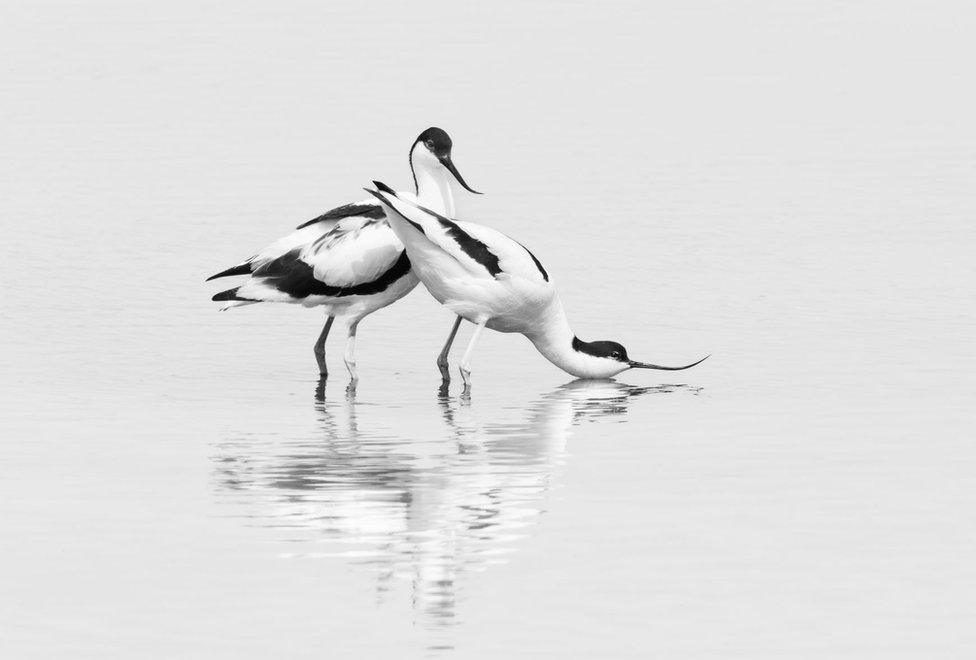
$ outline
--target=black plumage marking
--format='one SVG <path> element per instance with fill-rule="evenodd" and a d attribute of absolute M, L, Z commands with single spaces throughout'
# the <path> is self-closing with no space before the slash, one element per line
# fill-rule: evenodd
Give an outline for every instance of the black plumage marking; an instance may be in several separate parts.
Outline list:
<path fill-rule="evenodd" d="M 260 302 L 253 299 L 238 296 L 237 293 L 240 287 L 236 287 L 231 289 L 220 292 L 211 297 L 213 301 L 245 301 Z"/>
<path fill-rule="evenodd" d="M 520 243 L 519 244 L 529 255 L 532 259 L 541 274 L 546 282 L 550 280 L 547 272 L 540 262 L 530 250 Z"/>
<path fill-rule="evenodd" d="M 380 220 L 367 220 L 358 226 L 351 229 L 337 225 L 314 241 L 309 247 L 311 254 L 318 254 L 324 246 L 332 246 L 338 242 L 343 241 L 351 237 L 358 237 L 362 231 L 379 224 Z"/>
<path fill-rule="evenodd" d="M 231 276 L 250 274 L 252 272 L 250 263 L 245 263 L 232 267 L 208 277 L 206 281 L 210 281 L 219 278 Z"/>
<path fill-rule="evenodd" d="M 592 356 L 612 359 L 625 363 L 629 361 L 626 349 L 621 344 L 611 341 L 603 341 L 585 342 L 574 336 L 572 343 L 572 348 L 578 352 L 584 353 Z"/>
<path fill-rule="evenodd" d="M 492 253 L 486 244 L 470 235 L 452 221 L 435 213 L 441 225 L 446 228 L 448 234 L 459 246 L 464 253 L 480 264 L 494 277 L 503 272 L 500 266 L 498 257 Z"/>
<path fill-rule="evenodd" d="M 430 127 L 419 135 L 414 144 L 418 142 L 424 142 L 434 154 L 439 157 L 446 156 L 450 157 L 453 144 L 451 139 L 447 132 L 440 128 L 436 127 Z"/>
<path fill-rule="evenodd" d="M 385 290 L 395 282 L 410 272 L 411 266 L 405 251 L 401 251 L 400 255 L 396 262 L 376 279 L 371 281 L 348 286 L 333 286 L 315 278 L 313 268 L 300 258 L 301 249 L 295 249 L 261 267 L 254 272 L 254 277 L 262 278 L 262 283 L 272 287 L 296 299 L 302 299 L 312 295 L 319 295 L 333 297 L 342 297 L 354 295 L 370 295 L 379 293 Z"/>
<path fill-rule="evenodd" d="M 422 210 L 435 217 L 448 234 L 458 245 L 465 254 L 480 264 L 494 277 L 503 272 L 500 266 L 498 257 L 492 253 L 486 244 L 467 233 L 453 221 L 425 207 L 416 205 Z"/>
<path fill-rule="evenodd" d="M 373 182 L 381 192 L 392 195 L 395 197 L 397 197 L 396 191 L 395 191 L 390 187 L 382 182 L 376 181 L 374 180 Z"/>
<path fill-rule="evenodd" d="M 381 206 L 373 204 L 349 204 L 331 210 L 298 226 L 296 229 L 301 229 L 316 223 L 324 221 L 340 220 L 346 218 L 359 216 L 377 220 L 385 218 L 385 214 Z"/>
<path fill-rule="evenodd" d="M 409 219 L 404 217 L 404 219 L 416 229 L 423 235 L 426 236 L 426 233 L 421 225 Z"/>

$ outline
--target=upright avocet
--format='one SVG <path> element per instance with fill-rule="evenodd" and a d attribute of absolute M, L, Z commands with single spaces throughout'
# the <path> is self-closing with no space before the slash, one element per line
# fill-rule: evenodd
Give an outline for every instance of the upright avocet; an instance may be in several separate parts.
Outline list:
<path fill-rule="evenodd" d="M 384 184 L 374 181 L 378 191 L 367 190 L 383 204 L 390 226 L 404 245 L 415 272 L 434 298 L 460 316 L 475 324 L 476 328 L 460 364 L 466 392 L 470 392 L 472 351 L 482 329 L 486 327 L 500 332 L 524 334 L 544 357 L 561 369 L 579 378 L 608 378 L 632 368 L 682 370 L 696 365 L 706 358 L 681 367 L 667 367 L 631 360 L 622 344 L 611 341 L 581 341 L 571 329 L 558 296 L 544 267 L 526 247 L 501 233 L 482 225 L 456 221 L 407 199 Z"/>
<path fill-rule="evenodd" d="M 358 379 L 355 363 L 355 340 L 358 324 L 365 316 L 398 300 L 411 291 L 419 283 L 402 244 L 392 230 L 380 205 L 369 199 L 336 208 L 299 226 L 296 230 L 240 264 L 213 275 L 207 280 L 236 275 L 250 275 L 244 284 L 214 295 L 213 301 L 227 301 L 221 309 L 261 302 L 279 302 L 326 307 L 327 320 L 314 346 L 314 352 L 321 376 L 328 376 L 324 346 L 335 316 L 341 316 L 347 325 L 347 341 L 344 361 L 354 384 Z M 469 187 L 451 160 L 452 140 L 441 128 L 431 127 L 419 135 L 411 147 L 409 160 L 416 191 L 398 193 L 403 199 L 414 199 L 426 207 L 451 215 L 456 211 L 451 178 L 471 193 L 481 194 Z M 461 320 L 458 316 L 437 362 L 444 380 L 449 380 L 447 356 Z"/>

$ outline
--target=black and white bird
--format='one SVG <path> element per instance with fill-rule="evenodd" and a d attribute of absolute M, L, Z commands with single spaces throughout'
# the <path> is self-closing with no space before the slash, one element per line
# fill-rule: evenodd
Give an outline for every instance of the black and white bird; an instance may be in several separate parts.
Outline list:
<path fill-rule="evenodd" d="M 299 226 L 295 231 L 273 243 L 242 263 L 215 274 L 207 280 L 236 275 L 249 275 L 249 279 L 239 286 L 218 293 L 211 299 L 225 303 L 222 309 L 262 302 L 278 302 L 325 307 L 327 320 L 313 348 L 321 376 L 328 376 L 324 346 L 334 319 L 340 316 L 347 326 L 347 341 L 344 360 L 353 384 L 358 380 L 355 362 L 355 341 L 358 324 L 365 316 L 398 300 L 409 293 L 419 283 L 403 246 L 391 228 L 381 205 L 369 199 L 335 208 Z M 409 160 L 415 186 L 414 192 L 400 192 L 400 196 L 449 215 L 455 212 L 454 181 L 468 191 L 479 194 L 467 184 L 452 161 L 452 140 L 443 129 L 431 127 L 419 135 L 410 148 Z M 447 355 L 460 323 L 459 316 L 437 361 L 444 380 L 448 380 Z"/>
<path fill-rule="evenodd" d="M 631 360 L 624 346 L 614 341 L 581 341 L 569 326 L 562 304 L 546 270 L 537 258 L 523 245 L 494 229 L 473 223 L 456 221 L 397 192 L 382 183 L 374 181 L 378 191 L 366 189 L 382 204 L 391 227 L 405 247 L 416 274 L 436 300 L 477 327 L 459 365 L 466 391 L 470 393 L 472 352 L 481 330 L 486 327 L 503 333 L 520 333 L 526 336 L 543 356 L 559 368 L 578 378 L 609 378 L 631 368 L 678 370 L 693 367 L 708 357 L 682 367 L 667 367 Z"/>

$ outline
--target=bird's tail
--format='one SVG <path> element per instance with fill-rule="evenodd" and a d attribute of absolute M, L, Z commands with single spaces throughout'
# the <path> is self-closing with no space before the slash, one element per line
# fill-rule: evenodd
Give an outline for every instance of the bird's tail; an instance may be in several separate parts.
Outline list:
<path fill-rule="evenodd" d="M 246 262 L 226 269 L 211 276 L 205 280 L 208 281 L 224 277 L 240 275 L 246 275 L 252 273 L 252 268 L 250 262 Z"/>
<path fill-rule="evenodd" d="M 237 294 L 240 287 L 236 287 L 215 294 L 212 298 L 213 301 L 224 302 L 228 303 L 219 308 L 221 312 L 231 308 L 260 302 L 262 301 L 242 297 Z"/>
<path fill-rule="evenodd" d="M 426 234 L 430 238 L 444 232 L 443 223 L 453 223 L 449 219 L 417 204 L 399 197 L 393 189 L 379 181 L 374 181 L 377 190 L 365 189 L 368 193 L 377 198 L 389 216 L 391 212 L 408 223 L 422 234 Z"/>

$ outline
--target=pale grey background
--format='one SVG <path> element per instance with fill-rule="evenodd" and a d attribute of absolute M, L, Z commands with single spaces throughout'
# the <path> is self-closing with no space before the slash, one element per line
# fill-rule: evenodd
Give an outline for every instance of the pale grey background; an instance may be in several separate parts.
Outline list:
<path fill-rule="evenodd" d="M 976 140 L 973 70 L 976 14 L 966 2 L 668 2 L 217 3 L 171 2 L 5 3 L 0 11 L 0 205 L 3 305 L 0 315 L 0 655 L 6 658 L 454 657 L 459 658 L 964 658 L 976 654 L 976 540 L 973 427 Z M 408 186 L 407 148 L 429 124 L 451 132 L 460 171 L 486 195 L 462 207 L 462 218 L 490 223 L 529 245 L 550 270 L 581 337 L 619 339 L 640 359 L 677 364 L 711 351 L 712 359 L 688 373 L 626 373 L 617 385 L 571 386 L 521 338 L 488 333 L 477 351 L 474 401 L 437 400 L 433 359 L 451 320 L 422 289 L 362 323 L 359 343 L 360 391 L 347 401 L 338 343 L 329 345 L 335 377 L 317 404 L 311 346 L 322 320 L 318 311 L 269 306 L 215 313 L 205 278 L 331 206 L 354 200 L 373 177 Z"/>

